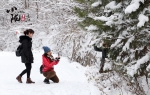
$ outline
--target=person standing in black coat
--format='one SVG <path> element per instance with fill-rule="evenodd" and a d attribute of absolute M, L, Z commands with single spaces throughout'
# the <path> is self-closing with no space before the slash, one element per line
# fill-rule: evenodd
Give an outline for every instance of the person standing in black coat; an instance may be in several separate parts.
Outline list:
<path fill-rule="evenodd" d="M 107 53 L 108 53 L 108 49 L 107 44 L 103 43 L 102 47 L 98 48 L 94 43 L 94 50 L 100 52 L 102 52 L 102 57 L 100 67 L 99 73 L 103 73 L 103 69 L 105 61 L 105 58 L 108 58 Z"/>
<path fill-rule="evenodd" d="M 31 29 L 28 29 L 25 31 L 24 32 L 25 35 L 18 37 L 20 38 L 19 42 L 21 43 L 21 49 L 22 47 L 21 52 L 21 59 L 22 63 L 24 63 L 26 67 L 26 69 L 22 71 L 16 79 L 17 79 L 19 83 L 22 83 L 22 79 L 21 79 L 24 74 L 27 73 L 27 79 L 26 83 L 36 83 L 32 81 L 30 77 L 31 70 L 33 61 L 34 60 L 32 50 L 31 52 L 32 46 L 32 37 L 34 33 L 35 32 Z"/>

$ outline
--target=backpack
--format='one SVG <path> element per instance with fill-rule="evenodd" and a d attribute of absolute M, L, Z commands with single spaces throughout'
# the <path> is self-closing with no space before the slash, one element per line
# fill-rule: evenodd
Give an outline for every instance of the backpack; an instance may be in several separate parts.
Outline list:
<path fill-rule="evenodd" d="M 42 75 L 43 71 L 42 73 L 43 67 L 43 65 L 41 65 L 40 68 L 40 72 Z"/>
<path fill-rule="evenodd" d="M 17 50 L 15 52 L 17 57 L 20 57 L 21 55 L 22 46 L 20 44 L 17 48 Z"/>

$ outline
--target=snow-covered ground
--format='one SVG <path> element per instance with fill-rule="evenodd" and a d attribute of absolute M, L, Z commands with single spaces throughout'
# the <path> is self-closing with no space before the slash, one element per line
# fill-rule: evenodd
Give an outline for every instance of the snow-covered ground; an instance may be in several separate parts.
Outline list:
<path fill-rule="evenodd" d="M 73 62 L 71 63 L 67 58 L 63 57 L 61 57 L 61 59 L 58 65 L 55 66 L 55 70 L 60 80 L 60 82 L 58 83 L 53 83 L 52 80 L 50 84 L 44 84 L 43 82 L 44 78 L 42 74 L 40 74 L 39 69 L 39 68 L 42 63 L 41 54 L 42 56 L 43 51 L 34 51 L 34 62 L 32 65 L 31 78 L 34 82 L 35 80 L 35 84 L 26 84 L 26 73 L 22 78 L 23 82 L 22 84 L 17 82 L 16 78 L 18 75 L 25 67 L 23 63 L 21 63 L 21 61 L 20 57 L 16 57 L 14 52 L 0 52 L 0 65 L 1 63 L 0 70 L 0 95 L 99 95 L 100 93 L 99 89 L 93 85 L 94 84 L 88 82 L 86 77 L 85 74 L 86 68 L 75 62 Z"/>

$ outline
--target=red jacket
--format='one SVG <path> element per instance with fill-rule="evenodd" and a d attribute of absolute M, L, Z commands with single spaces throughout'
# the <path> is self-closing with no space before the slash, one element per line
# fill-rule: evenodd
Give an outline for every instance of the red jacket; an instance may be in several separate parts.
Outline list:
<path fill-rule="evenodd" d="M 42 61 L 43 65 L 43 69 L 42 70 L 43 72 L 52 71 L 54 70 L 53 66 L 57 64 L 58 64 L 59 61 L 53 60 L 55 61 L 49 61 L 51 60 L 47 57 L 43 55 L 42 54 L 42 59 L 43 63 Z"/>

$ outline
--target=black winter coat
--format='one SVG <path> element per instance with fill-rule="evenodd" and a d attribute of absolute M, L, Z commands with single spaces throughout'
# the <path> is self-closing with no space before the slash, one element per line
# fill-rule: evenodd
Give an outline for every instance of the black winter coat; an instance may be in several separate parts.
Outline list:
<path fill-rule="evenodd" d="M 33 54 L 31 50 L 32 46 L 32 38 L 29 37 L 24 35 L 25 36 L 20 36 L 20 40 L 19 41 L 22 45 L 21 46 L 22 50 L 21 48 L 21 59 L 22 63 L 33 63 L 34 57 L 33 59 Z"/>
<path fill-rule="evenodd" d="M 108 49 L 109 48 L 105 48 L 103 47 L 99 48 L 96 46 L 94 46 L 94 50 L 97 51 L 102 52 L 102 58 L 107 58 L 108 56 L 107 57 Z"/>

